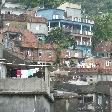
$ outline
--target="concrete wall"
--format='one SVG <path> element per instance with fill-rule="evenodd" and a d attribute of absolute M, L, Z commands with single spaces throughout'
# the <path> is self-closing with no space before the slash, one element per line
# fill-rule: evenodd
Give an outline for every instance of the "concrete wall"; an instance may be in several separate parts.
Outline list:
<path fill-rule="evenodd" d="M 47 87 L 46 80 L 45 82 L 43 78 L 35 78 L 21 79 L 10 79 L 6 78 L 8 79 L 0 79 L 0 93 L 5 92 L 10 92 L 8 93 L 13 92 L 17 92 L 17 93 L 21 92 L 25 93 L 23 92 L 31 92 L 29 93 L 38 92 L 48 92 L 49 94 L 49 89 Z"/>
<path fill-rule="evenodd" d="M 50 93 L 50 82 L 48 73 L 50 72 L 48 70 L 45 66 L 45 81 L 44 78 L 39 78 L 33 77 L 35 78 L 21 79 L 8 79 L 10 78 L 4 79 L 0 79 L 0 112 L 50 112 L 50 99 L 49 101 Z M 45 94 L 46 92 L 46 96 Z"/>
<path fill-rule="evenodd" d="M 50 78 L 48 69 L 46 66 L 44 70 L 45 70 L 45 79 L 43 78 L 39 78 L 35 77 L 26 79 L 16 79 L 18 78 L 14 79 L 8 79 L 10 78 L 5 79 L 6 78 L 6 73 L 7 71 L 5 66 L 3 65 L 0 66 L 1 67 L 0 72 L 0 78 L 5 78 L 3 79 L 0 79 L 0 88 L 1 92 L 0 90 L 1 94 L 3 92 L 48 92 L 46 93 L 50 94 Z"/>
<path fill-rule="evenodd" d="M 27 29 L 32 32 L 35 33 L 39 33 L 43 34 L 48 35 L 48 28 L 46 22 L 45 24 L 43 23 L 27 23 Z"/>
<path fill-rule="evenodd" d="M 3 44 L 0 43 L 0 58 L 3 58 Z"/>
<path fill-rule="evenodd" d="M 1 64 L 0 65 L 0 78 L 6 78 L 7 70 L 5 65 Z"/>
<path fill-rule="evenodd" d="M 27 96 L 23 95 L 25 96 L 11 95 L 0 95 L 0 112 L 50 112 L 50 103 L 47 101 L 48 100 L 43 97 L 45 96 L 31 95 L 29 96 L 25 95 Z"/>
<path fill-rule="evenodd" d="M 54 104 L 52 104 L 51 108 L 51 112 L 77 112 L 78 106 L 78 98 L 55 98 Z"/>
<path fill-rule="evenodd" d="M 49 68 L 45 67 L 45 84 L 47 93 L 50 94 L 50 75 L 48 74 L 50 74 L 48 69 Z"/>
<path fill-rule="evenodd" d="M 81 18 L 81 10 L 79 9 L 66 8 L 67 16 L 68 17 L 72 16 L 70 17 L 74 18 L 76 17 Z"/>

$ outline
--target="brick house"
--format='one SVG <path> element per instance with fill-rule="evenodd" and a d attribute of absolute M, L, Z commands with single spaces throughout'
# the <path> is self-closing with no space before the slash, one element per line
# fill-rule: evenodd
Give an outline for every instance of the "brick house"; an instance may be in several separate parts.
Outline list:
<path fill-rule="evenodd" d="M 95 63 L 96 61 L 97 65 L 98 63 L 100 68 L 109 69 L 110 68 L 111 70 L 112 66 L 112 42 L 110 41 L 103 41 L 96 46 L 94 51 L 96 52 L 94 52 L 96 57 L 99 57 L 95 59 Z"/>
<path fill-rule="evenodd" d="M 18 48 L 18 52 L 20 52 L 24 54 L 24 57 L 33 61 L 37 61 L 37 59 L 40 63 L 51 62 L 55 62 L 56 58 L 55 52 L 55 48 L 54 45 L 46 44 L 45 43 L 45 36 L 48 35 L 47 20 L 45 18 L 41 17 L 28 16 L 31 14 L 22 14 L 18 16 L 13 14 L 6 14 L 4 15 L 3 16 L 4 24 L 4 28 L 2 32 L 6 32 L 5 33 L 5 35 L 6 37 L 8 33 L 6 33 L 7 32 L 9 32 L 12 36 L 11 32 L 16 34 L 12 35 L 14 36 L 21 36 L 17 38 L 20 39 L 21 39 L 21 44 L 20 42 L 21 48 Z M 65 49 L 66 50 L 62 50 L 60 58 L 64 60 L 61 61 L 65 61 L 69 58 L 73 58 L 74 63 L 75 62 L 77 58 L 82 58 L 82 52 L 81 52 L 78 50 Z M 14 44 L 13 42 L 10 44 Z M 14 48 L 14 45 L 13 46 Z M 10 50 L 10 47 L 9 48 Z"/>
<path fill-rule="evenodd" d="M 48 35 L 48 33 L 47 20 L 45 18 L 41 17 L 36 17 L 25 14 L 22 14 L 18 16 L 19 15 L 11 14 L 5 14 L 3 15 L 4 27 L 11 26 L 9 27 L 14 27 L 20 29 L 26 29 L 36 34 L 38 33 L 39 34 L 40 33 L 46 35 Z"/>
<path fill-rule="evenodd" d="M 27 30 L 21 30 L 13 28 L 8 28 L 8 31 L 4 29 L 3 32 L 3 40 L 4 46 L 5 48 L 10 50 L 14 52 L 15 52 L 15 51 L 24 55 L 25 59 L 27 59 L 31 61 L 31 62 L 42 63 L 44 64 L 48 62 L 49 64 L 50 62 L 50 64 L 56 60 L 56 57 L 53 45 L 47 44 L 43 43 L 38 40 L 37 36 L 36 36 L 31 32 Z M 8 38 L 9 36 L 9 40 Z"/>
<path fill-rule="evenodd" d="M 111 58 L 112 56 L 112 42 L 110 41 L 104 41 L 100 42 L 94 49 L 95 53 L 95 56 L 100 57 L 106 57 Z"/>

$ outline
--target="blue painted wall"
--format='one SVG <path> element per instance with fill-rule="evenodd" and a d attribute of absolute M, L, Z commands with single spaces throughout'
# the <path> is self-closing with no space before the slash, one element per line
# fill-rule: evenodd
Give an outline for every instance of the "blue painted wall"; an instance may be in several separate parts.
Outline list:
<path fill-rule="evenodd" d="M 65 13 L 65 11 L 64 10 L 56 9 L 41 9 L 37 11 L 36 15 L 39 16 L 45 17 L 49 22 L 54 23 L 55 23 L 55 26 L 53 27 L 58 27 L 60 21 L 60 23 L 61 27 L 66 24 L 66 25 L 71 26 L 75 26 L 76 27 L 77 25 L 77 29 L 81 30 L 79 29 L 81 29 L 81 24 L 83 26 L 82 29 L 86 29 L 86 31 L 90 31 L 90 26 L 94 26 L 92 24 L 80 22 L 68 20 L 64 19 Z M 84 45 L 76 45 L 76 48 L 82 50 L 83 52 L 83 56 L 87 56 L 90 57 L 91 55 L 91 47 Z M 53 15 L 58 15 L 59 19 L 53 19 Z"/>
<path fill-rule="evenodd" d="M 79 50 L 83 51 L 83 56 L 89 56 L 89 58 L 92 54 L 91 53 L 91 47 L 83 45 L 78 45 L 77 44 L 76 49 L 81 49 Z"/>
<path fill-rule="evenodd" d="M 48 20 L 52 20 L 53 19 L 53 15 L 58 15 L 59 19 L 63 19 L 65 11 L 64 10 L 56 9 L 41 9 L 37 11 L 36 14 L 37 16 L 41 16 L 46 18 Z"/>

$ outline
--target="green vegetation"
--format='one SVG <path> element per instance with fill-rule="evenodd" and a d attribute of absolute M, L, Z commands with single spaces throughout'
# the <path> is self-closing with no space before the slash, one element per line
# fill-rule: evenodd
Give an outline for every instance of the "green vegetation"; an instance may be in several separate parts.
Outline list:
<path fill-rule="evenodd" d="M 33 6 L 31 7 L 43 5 L 45 7 L 50 8 L 59 6 L 61 3 L 65 2 L 78 3 L 82 5 L 82 13 L 85 17 L 85 15 L 89 15 L 89 17 L 93 17 L 94 16 L 93 20 L 95 21 L 95 24 L 93 28 L 93 34 L 94 34 L 92 39 L 93 43 L 93 46 L 95 46 L 95 45 L 103 40 L 105 41 L 106 40 L 111 40 L 112 42 L 112 13 L 111 15 L 112 11 L 112 0 L 29 0 L 31 1 L 27 0 L 21 0 L 21 2 L 31 6 Z M 63 35 L 64 37 L 63 32 L 62 34 L 59 30 L 61 29 L 55 29 L 57 30 L 52 30 L 49 35 L 50 35 L 50 39 L 52 36 L 54 40 L 53 41 L 55 43 L 60 47 L 58 48 L 63 48 L 65 45 L 66 47 L 69 45 L 64 44 L 68 42 L 68 40 L 63 40 Z M 105 14 L 105 16 L 102 16 L 102 14 Z M 55 40 L 56 38 L 58 41 Z M 66 39 L 68 39 L 67 37 Z M 64 41 L 66 42 L 63 42 Z"/>
<path fill-rule="evenodd" d="M 93 42 L 93 47 L 97 44 L 102 41 L 108 41 L 106 40 L 112 41 L 112 15 L 110 14 L 108 14 L 104 16 L 96 16 L 93 18 L 95 22 L 95 24 L 93 28 L 93 40 L 92 38 Z"/>
<path fill-rule="evenodd" d="M 96 15 L 97 13 L 97 15 L 101 13 L 105 13 L 110 12 L 108 13 L 112 12 L 112 0 L 20 0 L 21 3 L 26 4 L 29 8 L 29 6 L 33 7 L 38 6 L 44 6 L 46 8 L 51 8 L 59 6 L 61 3 L 65 2 L 78 3 L 82 5 L 82 12 L 83 14 L 87 14 L 91 16 L 92 15 Z"/>
<path fill-rule="evenodd" d="M 112 12 L 112 0 L 72 0 L 72 2 L 77 3 L 81 3 L 83 12 L 86 14 L 91 15 L 89 16 L 94 15 L 98 15 L 102 13 L 107 13 L 108 11 L 108 13 Z"/>
<path fill-rule="evenodd" d="M 29 7 L 30 5 L 30 7 L 43 6 L 46 8 L 51 8 L 59 6 L 59 5 L 65 1 L 66 0 L 20 0 L 20 2 L 28 6 Z"/>
<path fill-rule="evenodd" d="M 65 31 L 61 28 L 54 28 L 56 29 L 52 29 L 51 32 L 50 31 L 47 37 L 46 36 L 46 41 L 52 44 L 56 44 L 57 45 L 56 49 L 55 49 L 57 53 L 55 54 L 57 54 L 57 58 L 56 63 L 58 63 L 59 65 L 60 61 L 60 57 L 59 59 L 61 51 L 61 50 L 66 49 L 69 47 L 74 46 L 74 42 L 75 44 L 73 37 L 72 39 L 69 33 L 65 33 Z"/>
<path fill-rule="evenodd" d="M 59 49 L 67 48 L 71 46 L 72 46 L 73 42 L 73 40 L 70 35 L 70 34 L 65 32 L 62 28 L 55 28 L 50 31 L 47 39 L 53 43 L 55 43 Z"/>

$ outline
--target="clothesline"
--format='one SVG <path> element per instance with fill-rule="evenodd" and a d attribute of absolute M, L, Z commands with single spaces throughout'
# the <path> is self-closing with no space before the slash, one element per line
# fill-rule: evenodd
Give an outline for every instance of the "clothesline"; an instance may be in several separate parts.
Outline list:
<path fill-rule="evenodd" d="M 16 70 L 16 77 L 24 78 L 28 78 L 30 76 L 34 76 L 32 75 L 39 72 L 39 68 L 34 68 L 36 69 L 32 69 L 26 70 L 20 69 Z"/>
<path fill-rule="evenodd" d="M 27 78 L 36 77 L 40 78 L 45 77 L 45 71 L 40 71 L 43 69 L 41 68 L 28 69 L 24 69 L 16 68 L 17 69 L 13 68 L 9 68 L 8 67 L 7 72 L 8 77 L 17 78 Z"/>

